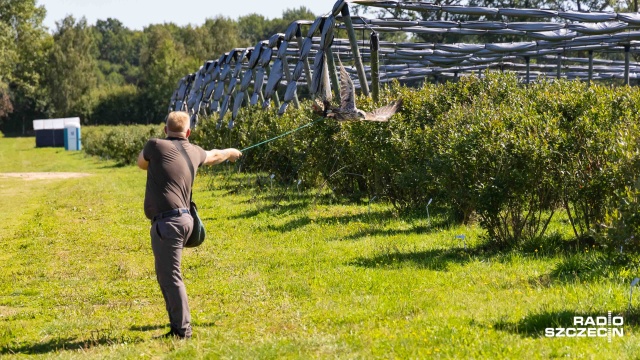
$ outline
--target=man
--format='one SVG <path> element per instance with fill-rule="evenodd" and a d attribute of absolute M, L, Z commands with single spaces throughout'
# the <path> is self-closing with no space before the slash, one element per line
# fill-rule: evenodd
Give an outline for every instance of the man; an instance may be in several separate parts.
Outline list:
<path fill-rule="evenodd" d="M 185 159 L 172 140 L 178 140 L 188 155 L 195 169 L 202 165 L 216 165 L 227 160 L 234 162 L 243 155 L 238 149 L 231 149 L 205 151 L 200 147 L 189 143 L 188 138 L 191 134 L 189 115 L 185 112 L 171 112 L 167 117 L 165 129 L 167 139 L 150 139 L 138 156 L 137 164 L 140 168 L 147 171 L 147 178 L 144 205 L 145 214 L 152 222 L 150 232 L 157 279 L 161 289 L 169 316 L 171 329 L 164 337 L 190 338 L 192 334 L 191 321 L 186 292 L 181 273 L 181 260 L 182 250 L 193 229 L 193 219 L 189 213 L 192 176 Z"/>

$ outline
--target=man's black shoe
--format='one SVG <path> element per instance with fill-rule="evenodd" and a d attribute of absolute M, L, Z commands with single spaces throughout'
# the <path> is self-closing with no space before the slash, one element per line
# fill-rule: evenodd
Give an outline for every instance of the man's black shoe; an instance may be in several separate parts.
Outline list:
<path fill-rule="evenodd" d="M 190 336 L 182 335 L 177 331 L 175 329 L 171 329 L 168 333 L 155 337 L 155 339 L 172 338 L 184 339 L 188 339 L 192 337 Z"/>

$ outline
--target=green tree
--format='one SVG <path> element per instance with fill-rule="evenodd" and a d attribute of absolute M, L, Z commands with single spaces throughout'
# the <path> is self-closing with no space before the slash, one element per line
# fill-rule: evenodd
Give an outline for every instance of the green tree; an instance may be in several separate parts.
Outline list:
<path fill-rule="evenodd" d="M 0 83 L 7 83 L 10 78 L 10 74 L 14 64 L 17 62 L 17 56 L 16 45 L 12 38 L 15 37 L 13 29 L 10 25 L 4 22 L 0 22 Z"/>
<path fill-rule="evenodd" d="M 267 27 L 263 39 L 268 39 L 272 35 L 276 33 L 284 33 L 291 22 L 298 20 L 313 20 L 317 17 L 307 8 L 302 6 L 296 9 L 288 9 L 284 10 L 281 18 L 272 19 L 269 23 Z"/>
<path fill-rule="evenodd" d="M 193 38 L 200 46 L 193 46 L 188 38 L 183 41 L 187 55 L 197 58 L 200 64 L 207 59 L 217 59 L 221 54 L 230 50 L 236 47 L 243 47 L 252 45 L 241 37 L 241 32 L 237 22 L 229 18 L 218 16 L 211 19 L 207 19 L 203 25 L 195 29 L 193 34 Z"/>
<path fill-rule="evenodd" d="M 136 54 L 133 33 L 132 31 L 123 25 L 121 21 L 111 18 L 104 20 L 97 20 L 95 27 L 96 32 L 99 34 L 97 45 L 98 55 L 98 59 L 108 61 L 115 64 L 138 63 L 138 58 L 139 54 Z"/>
<path fill-rule="evenodd" d="M 238 25 L 242 39 L 251 45 L 255 45 L 258 41 L 266 39 L 268 36 L 273 35 L 268 33 L 270 28 L 268 20 L 262 15 L 256 13 L 252 13 L 238 18 Z"/>
<path fill-rule="evenodd" d="M 8 116 L 13 110 L 13 106 L 10 97 L 9 98 L 8 85 L 9 79 L 12 66 L 16 61 L 17 54 L 15 50 L 15 43 L 11 39 L 11 35 L 12 31 L 11 27 L 7 24 L 0 22 L 0 120 Z"/>
<path fill-rule="evenodd" d="M 267 39 L 274 34 L 279 33 L 284 33 L 290 23 L 296 20 L 313 20 L 317 17 L 307 8 L 303 6 L 293 9 L 286 9 L 283 13 L 282 17 L 269 20 L 262 15 L 255 13 L 244 16 L 238 17 L 238 26 L 240 30 L 241 37 L 251 45 L 255 45 L 258 41 Z"/>
<path fill-rule="evenodd" d="M 296 20 L 314 20 L 317 16 L 308 8 L 304 6 L 300 6 L 299 8 L 288 8 L 282 12 L 282 19 L 288 23 L 292 22 Z"/>
<path fill-rule="evenodd" d="M 9 96 L 8 90 L 8 86 L 4 83 L 0 83 L 0 119 L 6 117 L 13 112 L 13 105 Z"/>
<path fill-rule="evenodd" d="M 193 59 L 189 60 L 181 49 L 183 45 L 176 43 L 170 31 L 163 25 L 154 25 L 145 29 L 146 38 L 141 53 L 140 61 L 141 65 L 141 81 L 140 86 L 143 93 L 142 97 L 143 115 L 147 124 L 161 121 L 167 109 L 169 100 L 179 79 L 198 66 L 201 61 Z"/>
<path fill-rule="evenodd" d="M 142 40 L 144 36 L 142 31 L 137 31 L 131 30 L 126 27 L 117 19 L 109 18 L 105 20 L 97 20 L 96 25 L 92 27 L 92 33 L 96 42 L 95 53 L 94 57 L 98 60 L 98 63 L 101 74 L 98 82 L 99 86 L 121 86 L 125 84 L 130 84 L 137 85 L 140 80 L 140 74 L 139 63 Z"/>
<path fill-rule="evenodd" d="M 0 123 L 4 132 L 25 132 L 33 119 L 44 115 L 49 101 L 44 79 L 44 74 L 46 67 L 46 60 L 52 44 L 52 38 L 47 32 L 42 23 L 46 13 L 44 6 L 36 6 L 36 0 L 0 0 Z"/>
<path fill-rule="evenodd" d="M 48 84 L 53 107 L 54 116 L 80 116 L 86 121 L 90 118 L 93 106 L 92 90 L 95 90 L 97 81 L 96 66 L 96 61 L 92 54 L 95 44 L 94 39 L 91 35 L 85 17 L 76 22 L 73 16 L 68 16 L 56 24 L 58 28 L 54 34 L 54 45 L 49 59 L 48 70 Z"/>

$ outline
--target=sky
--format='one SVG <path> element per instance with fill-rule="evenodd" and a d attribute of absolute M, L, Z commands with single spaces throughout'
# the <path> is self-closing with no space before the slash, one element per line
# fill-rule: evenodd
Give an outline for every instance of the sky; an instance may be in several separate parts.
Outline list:
<path fill-rule="evenodd" d="M 241 16 L 253 13 L 258 13 L 270 19 L 281 17 L 284 10 L 305 6 L 318 16 L 327 13 L 333 8 L 335 0 L 37 0 L 37 5 L 44 5 L 47 11 L 47 15 L 44 23 L 52 32 L 56 28 L 55 23 L 70 14 L 77 19 L 85 16 L 89 24 L 94 24 L 99 19 L 114 18 L 120 20 L 127 28 L 139 30 L 148 25 L 169 22 L 182 26 L 189 24 L 200 25 L 204 23 L 205 19 L 221 15 L 235 19 Z"/>

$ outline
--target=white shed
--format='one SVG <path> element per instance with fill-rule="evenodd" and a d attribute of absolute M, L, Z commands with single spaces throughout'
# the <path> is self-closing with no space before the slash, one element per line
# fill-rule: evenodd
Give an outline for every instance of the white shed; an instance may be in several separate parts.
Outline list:
<path fill-rule="evenodd" d="M 75 117 L 73 118 L 45 119 L 33 120 L 33 126 L 36 137 L 36 147 L 61 147 L 65 146 L 65 126 L 72 126 L 78 129 L 80 128 L 80 117 Z M 79 130 L 77 134 L 79 140 Z"/>

